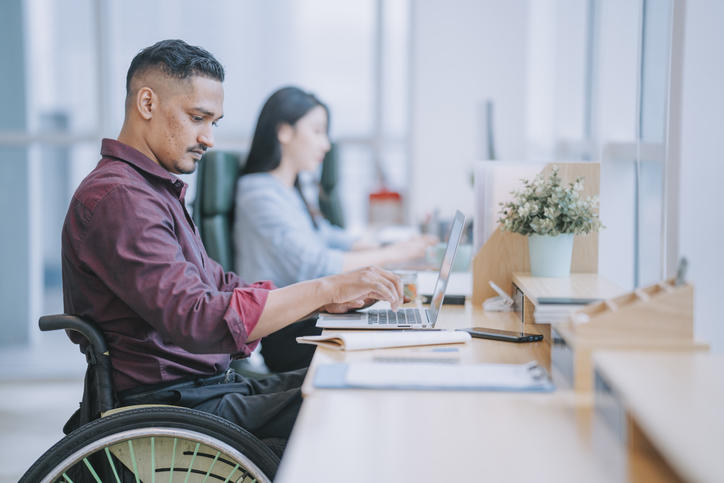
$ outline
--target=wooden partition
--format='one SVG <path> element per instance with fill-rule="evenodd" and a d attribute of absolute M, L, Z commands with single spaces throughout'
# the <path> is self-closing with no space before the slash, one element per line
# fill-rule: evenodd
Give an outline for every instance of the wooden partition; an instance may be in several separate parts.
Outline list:
<path fill-rule="evenodd" d="M 689 284 L 676 285 L 674 279 L 668 279 L 598 303 L 591 304 L 572 314 L 571 319 L 565 324 L 579 337 L 586 337 L 598 340 L 605 338 L 613 332 L 626 331 L 627 336 L 645 339 L 656 338 L 666 338 L 688 340 L 693 339 L 693 286 Z"/>
<path fill-rule="evenodd" d="M 510 291 L 512 284 L 512 273 L 517 272 L 528 272 L 530 268 L 527 237 L 502 230 L 500 225 L 480 249 L 473 259 L 473 289 L 472 300 L 474 304 L 480 304 L 486 299 L 497 295 L 487 282 L 491 280 L 506 291 Z M 544 176 L 549 177 L 554 165 L 559 167 L 559 174 L 565 183 L 572 182 L 579 177 L 584 178 L 583 196 L 598 196 L 600 183 L 600 164 L 596 162 L 550 163 L 543 170 Z M 598 232 L 587 235 L 575 237 L 574 242 L 571 272 L 598 273 Z"/>
<path fill-rule="evenodd" d="M 590 391 L 594 388 L 593 352 L 603 350 L 626 350 L 674 352 L 707 351 L 709 346 L 693 339 L 693 286 L 689 284 L 676 285 L 674 278 L 656 283 L 604 301 L 591 304 L 573 313 L 568 320 L 554 326 L 557 337 L 552 356 L 552 363 L 555 367 L 572 368 L 572 372 L 564 375 L 573 388 L 578 391 Z"/>

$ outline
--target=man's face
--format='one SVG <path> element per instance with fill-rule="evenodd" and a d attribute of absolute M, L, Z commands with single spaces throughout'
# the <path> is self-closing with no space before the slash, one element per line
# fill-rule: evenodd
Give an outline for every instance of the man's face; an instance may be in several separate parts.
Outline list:
<path fill-rule="evenodd" d="M 196 164 L 206 150 L 214 145 L 213 129 L 223 115 L 223 85 L 217 80 L 198 75 L 182 80 L 170 80 L 171 85 L 159 93 L 158 104 L 148 126 L 147 140 L 150 148 L 159 164 L 172 173 L 179 174 L 190 174 L 196 169 Z"/>

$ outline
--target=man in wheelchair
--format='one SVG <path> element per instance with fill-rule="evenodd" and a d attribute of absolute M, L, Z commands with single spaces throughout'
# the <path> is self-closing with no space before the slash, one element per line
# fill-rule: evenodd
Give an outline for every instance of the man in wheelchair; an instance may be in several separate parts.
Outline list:
<path fill-rule="evenodd" d="M 62 234 L 62 263 L 65 312 L 95 322 L 102 331 L 109 349 L 113 383 L 119 404 L 162 403 L 198 409 L 226 418 L 262 439 L 273 438 L 288 439 L 301 402 L 300 388 L 305 370 L 277 374 L 253 380 L 228 370 L 231 359 L 249 356 L 260 338 L 316 311 L 342 312 L 362 306 L 372 300 L 388 300 L 395 308 L 402 302 L 402 287 L 397 276 L 374 267 L 295 284 L 277 290 L 270 282 L 246 283 L 208 257 L 183 201 L 188 186 L 175 175 L 192 173 L 203 153 L 214 145 L 214 128 L 223 115 L 223 67 L 209 52 L 179 40 L 164 40 L 143 50 L 132 60 L 126 79 L 125 121 L 117 140 L 103 139 L 99 165 L 81 182 L 70 203 Z M 70 334 L 75 343 L 86 344 L 79 336 Z"/>

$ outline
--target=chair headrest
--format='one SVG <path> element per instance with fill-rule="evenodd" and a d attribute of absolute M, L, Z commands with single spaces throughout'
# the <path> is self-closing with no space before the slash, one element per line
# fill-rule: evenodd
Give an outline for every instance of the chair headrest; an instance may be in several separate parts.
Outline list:
<path fill-rule="evenodd" d="M 227 214 L 232 211 L 235 200 L 235 188 L 241 165 L 241 153 L 213 151 L 204 155 L 199 162 L 199 180 L 198 192 L 200 197 L 200 204 L 201 216 L 205 217 L 220 214 Z"/>

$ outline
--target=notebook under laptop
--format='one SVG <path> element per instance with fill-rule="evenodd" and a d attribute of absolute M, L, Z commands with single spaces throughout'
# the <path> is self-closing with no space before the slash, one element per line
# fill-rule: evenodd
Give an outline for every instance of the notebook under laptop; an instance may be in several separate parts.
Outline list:
<path fill-rule="evenodd" d="M 461 212 L 457 211 L 450 229 L 446 248 L 436 282 L 431 303 L 429 309 L 408 308 L 399 310 L 395 312 L 391 310 L 371 310 L 341 314 L 320 314 L 316 326 L 323 328 L 346 329 L 430 329 L 434 328 L 441 308 L 459 242 L 461 238 L 465 218 Z"/>

